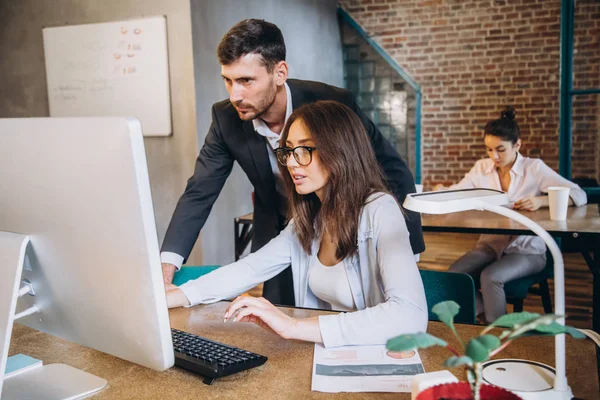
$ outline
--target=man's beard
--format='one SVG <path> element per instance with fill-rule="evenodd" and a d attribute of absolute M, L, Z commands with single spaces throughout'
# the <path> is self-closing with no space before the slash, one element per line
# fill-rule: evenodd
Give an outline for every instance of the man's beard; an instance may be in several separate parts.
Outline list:
<path fill-rule="evenodd" d="M 275 100 L 277 89 L 273 84 L 270 88 L 266 95 L 260 102 L 256 107 L 252 106 L 249 107 L 249 112 L 244 113 L 238 112 L 240 119 L 244 121 L 248 121 L 259 118 L 271 107 Z M 240 102 L 236 106 L 236 108 L 240 106 Z"/>

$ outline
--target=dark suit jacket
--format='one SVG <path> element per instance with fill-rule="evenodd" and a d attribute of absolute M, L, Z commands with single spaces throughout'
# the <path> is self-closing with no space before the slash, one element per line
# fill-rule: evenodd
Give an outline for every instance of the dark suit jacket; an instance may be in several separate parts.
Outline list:
<path fill-rule="evenodd" d="M 164 239 L 162 250 L 176 253 L 187 259 L 202 227 L 207 219 L 212 207 L 232 169 L 234 161 L 238 162 L 254 187 L 254 233 L 252 243 L 252 251 L 258 250 L 279 233 L 283 226 L 283 217 L 277 214 L 279 198 L 276 192 L 274 178 L 268 156 L 266 139 L 255 131 L 251 121 L 242 121 L 228 99 L 213 105 L 211 126 L 196 162 L 194 175 L 188 180 L 186 188 L 178 203 Z M 390 189 L 402 205 L 406 194 L 415 192 L 414 179 L 409 169 L 396 151 L 375 126 L 358 107 L 352 94 L 348 91 L 321 83 L 290 79 L 286 82 L 290 88 L 293 108 L 319 100 L 335 100 L 345 104 L 354 110 L 364 123 L 379 162 L 383 169 Z M 413 253 L 420 253 L 425 249 L 422 233 L 420 215 L 406 211 L 407 222 Z"/>

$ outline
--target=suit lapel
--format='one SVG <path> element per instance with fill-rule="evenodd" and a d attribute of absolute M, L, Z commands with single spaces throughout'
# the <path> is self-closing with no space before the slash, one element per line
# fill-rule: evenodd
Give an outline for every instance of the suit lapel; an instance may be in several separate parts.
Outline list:
<path fill-rule="evenodd" d="M 248 121 L 243 123 L 244 135 L 247 141 L 248 150 L 264 188 L 267 192 L 270 199 L 276 200 L 275 191 L 275 182 L 268 156 L 266 139 L 255 131 L 252 122 Z"/>
<path fill-rule="evenodd" d="M 294 110 L 300 106 L 310 102 L 310 99 L 307 98 L 305 90 L 302 90 L 300 81 L 292 79 L 288 79 L 287 82 L 288 86 L 290 89 L 292 100 L 292 105 Z"/>

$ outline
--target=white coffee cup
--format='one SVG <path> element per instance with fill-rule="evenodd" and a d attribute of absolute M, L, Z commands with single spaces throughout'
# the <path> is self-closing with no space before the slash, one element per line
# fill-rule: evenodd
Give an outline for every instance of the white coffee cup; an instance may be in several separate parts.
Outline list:
<path fill-rule="evenodd" d="M 566 219 L 569 202 L 569 196 L 570 188 L 562 186 L 552 186 L 548 187 L 549 207 L 550 215 L 550 219 L 553 220 L 561 221 Z"/>
<path fill-rule="evenodd" d="M 421 184 L 415 184 L 416 189 L 416 193 L 422 193 L 423 191 L 423 185 Z"/>

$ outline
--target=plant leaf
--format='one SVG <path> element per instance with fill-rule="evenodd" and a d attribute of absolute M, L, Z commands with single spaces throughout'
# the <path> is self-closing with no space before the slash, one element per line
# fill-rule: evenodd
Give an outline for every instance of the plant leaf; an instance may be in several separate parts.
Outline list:
<path fill-rule="evenodd" d="M 488 326 L 495 326 L 499 327 L 512 328 L 518 325 L 520 326 L 537 318 L 541 315 L 536 313 L 522 312 L 514 313 L 506 314 L 500 317 Z"/>
<path fill-rule="evenodd" d="M 533 332 L 530 331 L 528 336 L 536 336 L 534 335 L 543 336 L 552 336 L 563 333 L 568 334 L 577 339 L 584 339 L 586 336 L 578 330 L 572 327 L 559 324 L 555 320 L 553 322 L 547 325 L 541 325 L 536 328 Z"/>
<path fill-rule="evenodd" d="M 500 340 L 496 336 L 490 335 L 483 335 L 472 339 L 467 343 L 466 348 L 466 355 L 471 358 L 475 362 L 482 362 L 488 359 L 489 353 L 499 347 L 501 344 Z"/>
<path fill-rule="evenodd" d="M 388 340 L 387 345 L 387 349 L 393 351 L 406 351 L 418 348 L 426 348 L 434 346 L 439 346 L 446 347 L 448 343 L 434 336 L 424 332 L 421 333 L 401 335 L 395 338 Z"/>
<path fill-rule="evenodd" d="M 473 365 L 473 361 L 470 357 L 464 356 L 459 357 L 455 356 L 451 356 L 451 357 L 447 359 L 444 363 L 444 366 L 450 368 L 459 367 L 457 366 L 467 365 L 468 367 L 472 367 Z"/>
<path fill-rule="evenodd" d="M 432 307 L 432 312 L 436 314 L 440 320 L 448 326 L 454 331 L 453 318 L 459 313 L 460 307 L 456 302 L 452 301 L 445 301 L 437 304 Z"/>
<path fill-rule="evenodd" d="M 532 320 L 520 326 L 515 326 L 515 328 L 507 337 L 510 341 L 522 335 L 523 333 L 537 330 L 541 326 L 548 325 L 552 323 L 562 317 L 552 314 L 546 314 Z"/>

